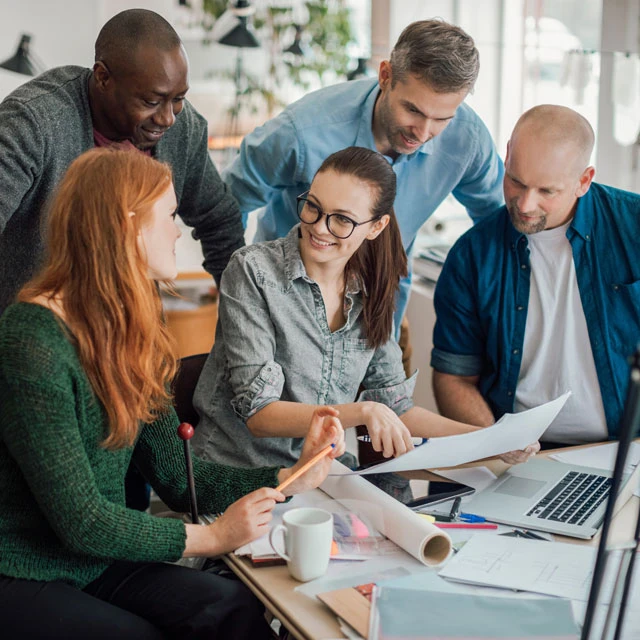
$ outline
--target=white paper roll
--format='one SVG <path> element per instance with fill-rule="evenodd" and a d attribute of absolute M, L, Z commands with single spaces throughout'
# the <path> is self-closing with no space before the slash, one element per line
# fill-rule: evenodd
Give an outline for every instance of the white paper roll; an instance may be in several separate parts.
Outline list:
<path fill-rule="evenodd" d="M 338 461 L 333 460 L 330 475 L 319 488 L 340 502 L 351 511 L 368 520 L 379 531 L 425 565 L 432 566 L 440 564 L 449 556 L 451 548 L 451 539 L 447 534 L 374 485 L 360 476 L 351 475 L 349 469 Z"/>

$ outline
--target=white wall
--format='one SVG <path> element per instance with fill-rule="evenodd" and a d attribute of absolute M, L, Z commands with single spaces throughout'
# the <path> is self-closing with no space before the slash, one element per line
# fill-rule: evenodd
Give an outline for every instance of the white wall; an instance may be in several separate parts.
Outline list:
<path fill-rule="evenodd" d="M 144 8 L 154 10 L 172 23 L 183 39 L 191 59 L 192 90 L 190 98 L 197 108 L 214 123 L 223 128 L 226 110 L 233 100 L 233 87 L 231 83 L 220 78 L 203 83 L 205 71 L 228 68 L 232 67 L 229 48 L 216 45 L 204 48 L 200 44 L 201 32 L 186 28 L 190 14 L 186 9 L 179 7 L 177 0 L 0 0 L 0 60 L 5 60 L 14 54 L 22 32 L 32 35 L 31 51 L 48 68 L 64 65 L 77 65 L 91 67 L 94 60 L 94 43 L 101 27 L 115 14 L 128 8 Z M 27 80 L 26 76 L 0 71 L 0 99 L 20 84 Z M 249 55 L 248 63 L 255 66 L 258 57 Z"/>
<path fill-rule="evenodd" d="M 93 58 L 93 45 L 99 19 L 98 2 L 87 0 L 1 0 L 0 5 L 0 59 L 4 60 L 14 53 L 21 33 L 27 33 L 32 35 L 31 49 L 48 67 L 70 64 L 89 65 Z"/>
<path fill-rule="evenodd" d="M 595 180 L 637 192 L 640 191 L 640 134 L 637 142 L 630 146 L 622 146 L 614 139 L 614 119 L 616 115 L 614 103 L 612 98 L 614 59 L 612 55 L 602 55 L 601 70 L 598 128 L 598 145 L 596 165 L 597 173 Z M 604 5 L 601 47 L 602 51 L 625 51 L 631 53 L 640 53 L 640 2 L 636 0 L 606 0 Z M 637 114 L 636 126 L 640 125 L 640 114 Z"/>

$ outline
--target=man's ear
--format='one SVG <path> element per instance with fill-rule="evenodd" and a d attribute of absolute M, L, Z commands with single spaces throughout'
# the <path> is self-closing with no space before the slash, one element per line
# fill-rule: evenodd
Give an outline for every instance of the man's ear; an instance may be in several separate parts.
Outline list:
<path fill-rule="evenodd" d="M 392 78 L 392 69 L 390 61 L 384 59 L 380 64 L 378 77 L 379 81 L 379 85 L 381 89 L 384 89 L 391 86 Z"/>
<path fill-rule="evenodd" d="M 105 88 L 108 82 L 111 77 L 110 71 L 102 61 L 96 61 L 93 67 L 93 74 L 95 81 L 96 85 L 101 89 Z"/>
<path fill-rule="evenodd" d="M 384 215 L 372 224 L 372 227 L 366 237 L 367 240 L 372 240 L 376 238 L 388 225 L 390 221 L 390 215 Z"/>
<path fill-rule="evenodd" d="M 595 168 L 592 166 L 588 166 L 584 171 L 580 177 L 579 181 L 579 185 L 576 191 L 575 195 L 579 198 L 585 195 L 589 189 L 595 174 Z"/>

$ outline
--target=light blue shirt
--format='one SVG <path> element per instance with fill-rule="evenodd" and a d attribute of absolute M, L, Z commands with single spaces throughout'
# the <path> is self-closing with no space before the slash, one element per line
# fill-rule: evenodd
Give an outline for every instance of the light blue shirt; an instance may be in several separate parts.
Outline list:
<path fill-rule="evenodd" d="M 312 179 L 323 161 L 332 153 L 349 146 L 359 146 L 376 150 L 372 129 L 373 110 L 379 91 L 378 80 L 369 78 L 334 85 L 309 94 L 288 107 L 279 115 L 245 137 L 237 159 L 221 174 L 239 203 L 245 225 L 248 212 L 265 207 L 260 213 L 256 241 L 282 238 L 297 223 L 296 196 L 309 189 Z M 464 206 L 474 222 L 503 205 L 502 183 L 504 168 L 487 128 L 477 114 L 463 102 L 445 130 L 409 155 L 401 155 L 394 161 L 389 158 L 397 177 L 397 193 L 394 206 L 406 251 L 410 255 L 418 230 L 450 192 Z M 409 296 L 411 277 L 402 281 L 394 324 L 399 327 Z"/>

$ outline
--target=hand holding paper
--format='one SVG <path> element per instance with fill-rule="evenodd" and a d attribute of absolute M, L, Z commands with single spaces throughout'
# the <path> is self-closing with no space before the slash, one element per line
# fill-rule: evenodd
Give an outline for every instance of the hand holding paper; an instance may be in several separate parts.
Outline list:
<path fill-rule="evenodd" d="M 430 438 L 427 442 L 406 454 L 396 458 L 354 473 L 361 475 L 375 473 L 404 471 L 420 469 L 431 469 L 449 467 L 518 450 L 522 450 L 538 440 L 560 411 L 570 395 L 569 391 L 555 400 L 518 414 L 505 414 L 492 426 L 469 433 L 450 436 Z"/>

